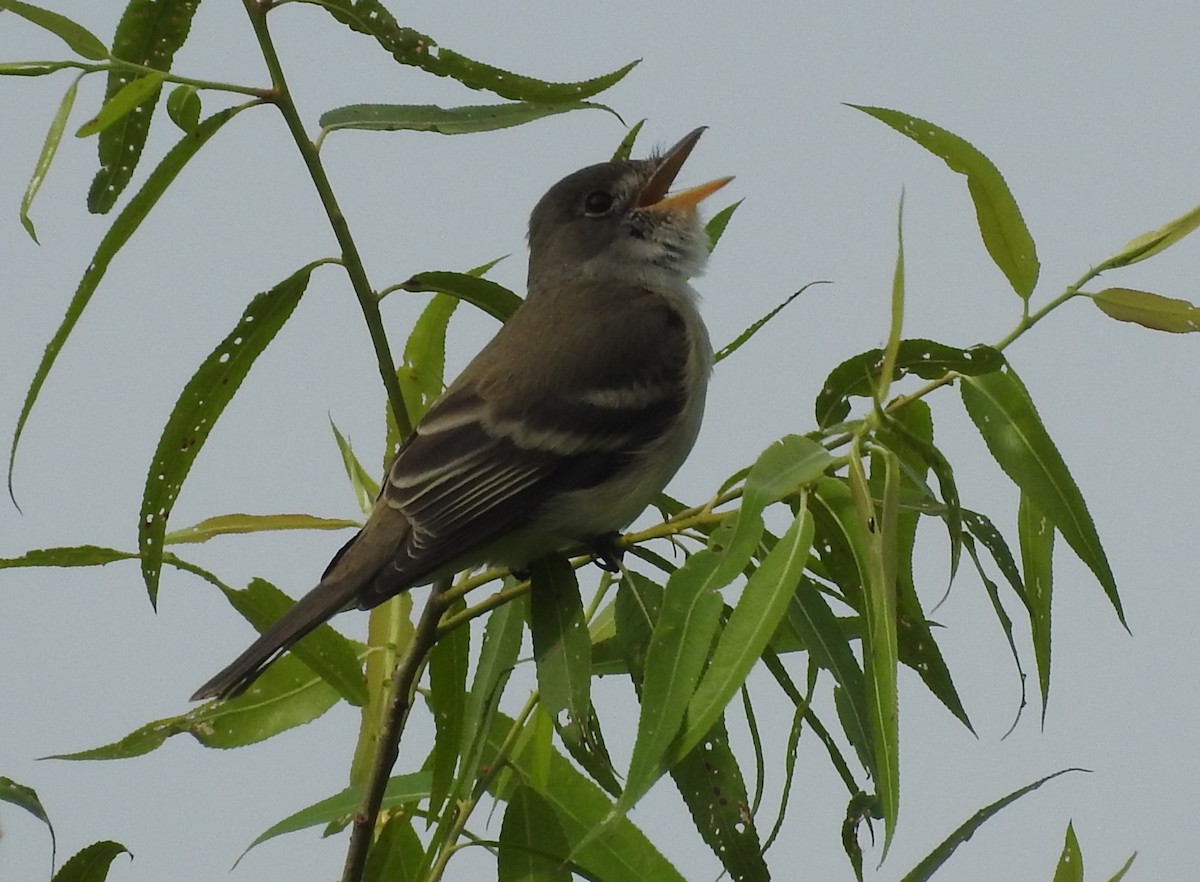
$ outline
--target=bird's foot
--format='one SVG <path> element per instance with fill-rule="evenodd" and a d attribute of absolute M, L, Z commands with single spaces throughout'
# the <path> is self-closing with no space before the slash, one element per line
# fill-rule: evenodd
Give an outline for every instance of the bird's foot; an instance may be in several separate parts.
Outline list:
<path fill-rule="evenodd" d="M 592 562 L 607 572 L 616 574 L 621 571 L 621 565 L 625 549 L 617 546 L 617 541 L 622 537 L 618 531 L 613 531 L 603 536 L 598 538 L 593 542 L 592 549 L 593 553 Z"/>

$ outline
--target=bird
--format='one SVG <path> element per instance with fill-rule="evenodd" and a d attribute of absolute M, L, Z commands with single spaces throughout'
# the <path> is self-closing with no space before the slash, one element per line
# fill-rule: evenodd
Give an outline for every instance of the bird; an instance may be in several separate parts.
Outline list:
<path fill-rule="evenodd" d="M 668 149 L 643 159 L 602 162 L 576 171 L 552 186 L 534 207 L 528 227 L 529 261 L 526 298 L 429 410 L 396 451 L 366 524 L 334 557 L 318 582 L 240 655 L 195 692 L 191 700 L 236 697 L 297 641 L 344 609 L 369 609 L 404 591 L 487 563 L 520 570 L 546 555 L 578 547 L 594 549 L 598 562 L 613 564 L 613 541 L 659 494 L 692 451 L 701 423 L 714 352 L 690 280 L 703 272 L 710 249 L 697 206 L 733 178 L 725 177 L 673 193 L 669 190 L 705 129 L 701 126 Z"/>

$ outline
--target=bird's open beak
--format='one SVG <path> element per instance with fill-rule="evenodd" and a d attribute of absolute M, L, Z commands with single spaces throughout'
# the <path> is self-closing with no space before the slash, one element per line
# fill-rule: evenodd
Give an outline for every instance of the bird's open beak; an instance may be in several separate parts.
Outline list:
<path fill-rule="evenodd" d="M 703 200 L 727 184 L 733 177 L 724 177 L 668 195 L 668 191 L 706 127 L 700 127 L 691 132 L 665 154 L 650 180 L 644 185 L 635 202 L 636 208 L 658 212 L 678 212 L 693 209 Z"/>

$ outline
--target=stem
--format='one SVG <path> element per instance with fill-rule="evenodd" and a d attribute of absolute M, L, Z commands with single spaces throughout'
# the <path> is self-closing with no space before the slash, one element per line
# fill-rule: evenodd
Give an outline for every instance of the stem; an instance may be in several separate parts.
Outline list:
<path fill-rule="evenodd" d="M 362 802 L 355 816 L 343 874 L 342 882 L 361 882 L 385 790 L 398 754 L 399 739 L 412 706 L 416 683 L 427 656 L 438 639 L 438 623 L 447 606 L 444 582 L 433 586 L 409 646 L 392 675 L 392 702 L 380 732 L 375 760 Z"/>
<path fill-rule="evenodd" d="M 299 151 L 316 189 L 342 253 L 342 260 L 359 303 L 372 343 L 393 416 L 401 437 L 406 437 L 413 431 L 383 324 L 378 301 L 372 289 L 346 219 L 339 206 L 315 145 L 307 136 L 297 108 L 290 94 L 277 53 L 266 24 L 266 15 L 272 5 L 269 0 L 243 0 L 272 81 L 273 91 L 271 98 L 280 111 Z"/>

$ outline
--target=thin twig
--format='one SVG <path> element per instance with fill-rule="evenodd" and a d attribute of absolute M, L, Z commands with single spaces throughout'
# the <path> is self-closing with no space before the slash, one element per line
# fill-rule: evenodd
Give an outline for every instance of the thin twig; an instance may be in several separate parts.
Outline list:
<path fill-rule="evenodd" d="M 341 882 L 361 882 L 385 790 L 398 754 L 399 739 L 412 706 L 416 684 L 425 661 L 438 638 L 438 624 L 448 605 L 445 596 L 446 582 L 439 582 L 433 586 L 411 641 L 392 675 L 392 702 L 380 733 L 373 766 L 362 802 L 355 816 L 343 874 Z"/>

